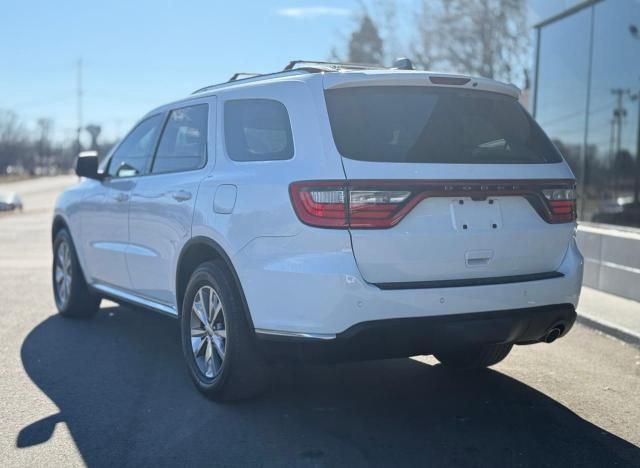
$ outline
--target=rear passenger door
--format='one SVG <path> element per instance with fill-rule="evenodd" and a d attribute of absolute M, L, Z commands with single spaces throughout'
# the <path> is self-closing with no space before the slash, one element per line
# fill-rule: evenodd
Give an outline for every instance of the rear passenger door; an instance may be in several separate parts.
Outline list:
<path fill-rule="evenodd" d="M 133 287 L 137 294 L 177 310 L 175 302 L 175 265 L 180 251 L 191 236 L 191 228 L 194 206 L 199 186 L 209 167 L 207 153 L 210 122 L 215 114 L 215 102 L 209 100 L 204 103 L 173 109 L 169 113 L 162 132 L 149 174 L 141 178 L 131 193 L 129 224 L 130 245 L 127 251 L 127 261 Z"/>

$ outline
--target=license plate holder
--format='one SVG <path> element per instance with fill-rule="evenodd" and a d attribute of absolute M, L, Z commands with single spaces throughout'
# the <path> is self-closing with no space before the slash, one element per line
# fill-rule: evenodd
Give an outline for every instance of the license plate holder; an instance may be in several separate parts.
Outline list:
<path fill-rule="evenodd" d="M 469 198 L 457 198 L 451 200 L 450 207 L 451 218 L 453 227 L 456 231 L 467 232 L 476 231 L 488 231 L 501 229 L 502 225 L 502 216 L 499 201 L 494 198 L 490 198 L 480 201 Z"/>

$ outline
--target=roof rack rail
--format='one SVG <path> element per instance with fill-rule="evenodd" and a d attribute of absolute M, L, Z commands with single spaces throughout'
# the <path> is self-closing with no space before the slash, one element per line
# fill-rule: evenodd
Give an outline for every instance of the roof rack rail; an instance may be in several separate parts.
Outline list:
<path fill-rule="evenodd" d="M 414 70 L 411 60 L 404 58 L 399 58 L 394 63 L 392 67 L 385 67 L 380 65 L 360 63 L 297 60 L 290 61 L 282 71 L 264 74 L 247 72 L 239 72 L 232 75 L 228 81 L 204 87 L 196 90 L 191 94 L 196 94 L 207 91 L 234 82 L 252 81 L 296 74 L 305 73 L 335 72 L 342 70 L 387 70 L 391 69 L 404 70 Z"/>
<path fill-rule="evenodd" d="M 298 69 L 315 69 L 320 71 L 331 70 L 348 70 L 385 69 L 386 67 L 380 65 L 361 63 L 337 62 L 320 61 L 310 60 L 293 60 L 288 63 L 282 71 L 288 71 Z M 307 65 L 303 67 L 299 67 L 299 65 Z"/>
<path fill-rule="evenodd" d="M 192 92 L 192 94 L 197 94 L 227 85 L 236 83 L 250 82 L 268 78 L 288 75 L 315 72 L 319 70 L 299 69 L 295 70 L 287 71 L 282 71 L 271 73 L 260 74 L 256 73 L 236 73 L 227 81 L 203 87 Z"/>
<path fill-rule="evenodd" d="M 261 75 L 260 73 L 246 72 L 236 72 L 238 73 L 234 73 L 229 79 L 228 82 L 236 81 L 240 79 L 242 79 L 260 76 Z"/>

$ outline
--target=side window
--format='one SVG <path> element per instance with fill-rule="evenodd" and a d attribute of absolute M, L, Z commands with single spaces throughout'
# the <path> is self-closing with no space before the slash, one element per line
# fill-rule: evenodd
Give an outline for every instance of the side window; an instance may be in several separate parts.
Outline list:
<path fill-rule="evenodd" d="M 109 165 L 108 172 L 109 176 L 114 177 L 129 177 L 143 174 L 152 155 L 162 121 L 162 114 L 157 114 L 141 122 L 125 139 L 117 149 L 111 158 Z"/>
<path fill-rule="evenodd" d="M 208 104 L 202 104 L 193 106 L 172 110 L 163 131 L 153 165 L 151 173 L 162 173 L 192 170 L 202 168 L 206 163 L 207 124 L 208 120 Z"/>
<path fill-rule="evenodd" d="M 224 130 L 226 151 L 230 158 L 237 161 L 250 161 L 283 160 L 293 158 L 294 151 L 292 134 L 288 112 L 282 103 L 274 100 L 263 99 L 228 100 L 224 106 Z"/>

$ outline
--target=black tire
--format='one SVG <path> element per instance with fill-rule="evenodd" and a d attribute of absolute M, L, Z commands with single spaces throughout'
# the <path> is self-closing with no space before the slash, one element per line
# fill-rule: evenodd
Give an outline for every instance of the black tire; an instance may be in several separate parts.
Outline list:
<path fill-rule="evenodd" d="M 80 267 L 74 246 L 69 232 L 63 228 L 56 234 L 53 245 L 52 280 L 54 299 L 59 313 L 64 317 L 81 318 L 90 318 L 94 316 L 99 309 L 101 298 L 90 290 L 87 285 L 82 271 Z M 69 260 L 68 271 L 70 271 L 70 287 L 65 292 L 61 292 L 56 280 L 56 271 L 58 264 L 58 256 L 63 243 L 68 250 Z"/>
<path fill-rule="evenodd" d="M 255 335 L 249 324 L 242 301 L 228 274 L 222 266 L 215 262 L 204 262 L 192 274 L 186 289 L 181 310 L 181 332 L 183 353 L 191 377 L 198 390 L 211 399 L 221 401 L 238 400 L 253 397 L 263 390 L 266 379 L 265 365 L 257 349 Z M 223 325 L 210 323 L 209 330 L 224 326 L 225 331 L 224 348 L 224 357 L 220 360 L 220 354 L 216 355 L 216 370 L 210 378 L 204 373 L 210 369 L 206 366 L 205 355 L 201 355 L 198 362 L 192 346 L 202 349 L 207 347 L 206 343 L 198 345 L 199 341 L 192 345 L 192 327 L 200 327 L 200 321 L 192 316 L 192 308 L 197 294 L 203 288 L 207 291 L 211 289 L 217 294 L 222 305 Z M 200 330 L 204 337 L 193 339 L 204 341 L 207 335 L 205 330 Z M 203 291 L 203 295 L 212 294 Z M 205 372 L 200 368 L 205 365 Z M 209 333 L 211 341 L 214 336 Z"/>
<path fill-rule="evenodd" d="M 435 357 L 445 366 L 458 369 L 474 369 L 485 368 L 497 364 L 506 358 L 513 346 L 512 344 L 492 344 L 488 345 L 484 345 L 452 351 L 448 351 L 434 354 Z"/>

